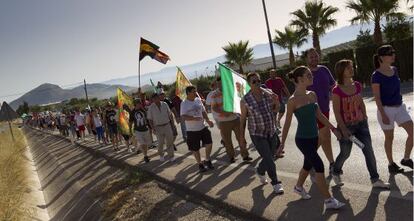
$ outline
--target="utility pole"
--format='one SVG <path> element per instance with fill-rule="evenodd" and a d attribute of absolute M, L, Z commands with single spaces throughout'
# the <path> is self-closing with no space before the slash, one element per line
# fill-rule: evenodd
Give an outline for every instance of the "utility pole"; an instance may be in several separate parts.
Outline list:
<path fill-rule="evenodd" d="M 84 78 L 84 88 L 86 97 L 86 101 L 89 106 L 88 96 L 86 84 L 86 80 Z"/>
<path fill-rule="evenodd" d="M 273 64 L 273 68 L 276 69 L 276 61 L 273 47 L 272 42 L 271 34 L 270 32 L 268 19 L 267 14 L 265 2 L 265 0 L 262 0 L 263 7 L 265 18 L 267 28 L 267 32 L 269 43 L 270 48 L 272 57 Z"/>

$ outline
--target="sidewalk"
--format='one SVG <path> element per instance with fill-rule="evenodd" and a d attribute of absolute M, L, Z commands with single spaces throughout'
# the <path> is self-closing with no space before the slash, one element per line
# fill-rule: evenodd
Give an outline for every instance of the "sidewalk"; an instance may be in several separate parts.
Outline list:
<path fill-rule="evenodd" d="M 369 185 L 346 185 L 342 188 L 332 187 L 331 191 L 337 199 L 347 204 L 344 209 L 337 211 L 325 211 L 322 198 L 315 185 L 311 185 L 308 179 L 305 187 L 312 196 L 312 200 L 301 200 L 299 196 L 292 192 L 296 182 L 297 174 L 282 171 L 283 169 L 277 168 L 278 175 L 284 186 L 285 194 L 281 195 L 273 195 L 271 184 L 261 185 L 255 174 L 255 169 L 248 164 L 240 163 L 229 164 L 226 162 L 215 160 L 214 154 L 212 157 L 215 170 L 200 174 L 194 159 L 190 153 L 182 154 L 176 152 L 176 162 L 160 162 L 155 149 L 148 150 L 151 160 L 147 165 L 143 161 L 143 154 L 132 154 L 127 152 L 125 147 L 121 152 L 114 152 L 110 146 L 101 147 L 92 140 L 87 138 L 84 142 L 77 145 L 96 156 L 105 158 L 112 165 L 133 170 L 140 169 L 153 175 L 157 179 L 187 193 L 201 197 L 218 206 L 252 220 L 349 220 L 412 220 L 412 213 L 408 215 L 406 211 L 412 211 L 412 194 L 402 195 L 395 191 L 384 191 L 371 189 Z M 177 145 L 178 150 L 186 150 L 187 146 L 182 143 Z"/>

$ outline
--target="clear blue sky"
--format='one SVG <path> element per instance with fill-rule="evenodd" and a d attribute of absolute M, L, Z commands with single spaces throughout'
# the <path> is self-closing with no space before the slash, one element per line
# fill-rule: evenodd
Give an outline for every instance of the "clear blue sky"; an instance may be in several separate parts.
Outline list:
<path fill-rule="evenodd" d="M 162 51 L 170 55 L 171 60 L 167 65 L 184 65 L 212 58 L 223 54 L 221 47 L 229 42 L 248 39 L 252 45 L 267 42 L 266 31 L 261 0 L 182 0 L 176 1 L 166 0 L 49 0 L 0 0 L 0 100 L 11 101 L 19 96 L 4 96 L 26 92 L 46 82 L 65 86 L 80 82 L 85 78 L 89 82 L 98 82 L 137 74 L 138 48 L 138 38 L 142 36 L 160 46 Z M 291 12 L 303 6 L 304 0 L 266 0 L 270 25 L 274 36 L 274 29 L 282 29 L 291 19 Z M 334 16 L 338 21 L 338 27 L 349 25 L 348 21 L 354 14 L 345 8 L 345 1 L 325 0 L 325 3 L 339 7 L 340 11 Z M 142 73 L 160 70 L 164 65 L 146 58 L 142 63 Z M 406 10 L 405 0 L 401 2 L 402 9 Z"/>

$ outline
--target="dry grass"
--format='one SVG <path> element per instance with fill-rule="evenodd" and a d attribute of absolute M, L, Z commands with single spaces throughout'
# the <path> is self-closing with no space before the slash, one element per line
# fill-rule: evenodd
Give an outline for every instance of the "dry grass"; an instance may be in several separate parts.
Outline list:
<path fill-rule="evenodd" d="M 20 130 L 13 126 L 13 133 L 15 137 L 15 143 L 11 139 L 8 125 L 4 123 L 0 123 L 0 220 L 8 220 L 12 221 L 17 220 L 28 220 L 32 217 L 33 211 L 26 203 L 25 195 L 28 190 L 27 183 L 27 173 L 25 167 L 25 160 L 24 153 L 26 145 L 24 137 Z"/>

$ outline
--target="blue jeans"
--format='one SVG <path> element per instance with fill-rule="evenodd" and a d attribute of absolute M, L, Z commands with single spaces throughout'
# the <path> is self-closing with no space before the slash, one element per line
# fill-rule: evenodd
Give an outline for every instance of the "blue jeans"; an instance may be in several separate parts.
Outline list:
<path fill-rule="evenodd" d="M 276 165 L 275 165 L 273 156 L 278 144 L 278 138 L 276 134 L 276 132 L 273 136 L 265 137 L 251 135 L 251 139 L 255 147 L 262 159 L 259 164 L 257 170 L 258 174 L 263 175 L 265 175 L 266 171 L 268 175 L 271 180 L 271 184 L 274 185 L 278 183 L 280 183 L 277 178 L 276 169 Z"/>
<path fill-rule="evenodd" d="M 376 159 L 373 150 L 371 138 L 367 120 L 363 120 L 353 125 L 348 125 L 347 127 L 351 134 L 352 134 L 362 142 L 366 146 L 362 149 L 365 159 L 366 165 L 368 169 L 372 182 L 378 181 L 379 177 L 377 170 Z M 339 141 L 340 145 L 340 152 L 336 159 L 333 172 L 336 176 L 339 174 L 342 168 L 345 161 L 349 158 L 353 142 L 347 139 L 342 139 Z"/>

